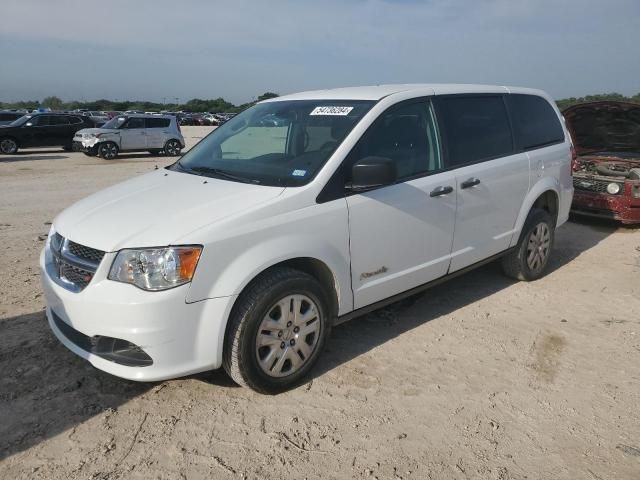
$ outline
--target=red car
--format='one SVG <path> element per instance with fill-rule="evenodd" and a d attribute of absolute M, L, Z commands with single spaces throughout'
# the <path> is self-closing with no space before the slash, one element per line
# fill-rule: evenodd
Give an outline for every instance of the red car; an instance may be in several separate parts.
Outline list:
<path fill-rule="evenodd" d="M 577 156 L 573 165 L 573 180 L 575 192 L 571 209 L 573 213 L 616 220 L 626 224 L 640 224 L 640 104 L 604 101 L 575 105 L 563 111 L 567 126 L 572 136 Z"/>

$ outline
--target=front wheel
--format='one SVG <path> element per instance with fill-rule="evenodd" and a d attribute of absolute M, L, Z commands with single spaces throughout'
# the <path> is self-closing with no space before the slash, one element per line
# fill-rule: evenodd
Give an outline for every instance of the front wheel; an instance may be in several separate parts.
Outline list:
<path fill-rule="evenodd" d="M 525 281 L 532 281 L 541 278 L 544 274 L 548 264 L 554 240 L 555 228 L 553 217 L 546 211 L 541 209 L 533 209 L 526 220 L 517 245 L 511 252 L 503 257 L 502 262 L 503 271 L 508 276 L 515 279 Z"/>
<path fill-rule="evenodd" d="M 262 393 L 275 393 L 294 386 L 311 369 L 321 352 L 330 327 L 330 310 L 326 293 L 317 280 L 303 272 L 288 268 L 275 268 L 261 275 L 238 299 L 230 319 L 224 347 L 223 366 L 232 379 L 237 383 Z"/>
<path fill-rule="evenodd" d="M 164 147 L 164 151 L 166 155 L 171 156 L 179 156 L 182 149 L 182 145 L 178 140 L 172 139 L 167 141 Z"/>
<path fill-rule="evenodd" d="M 119 151 L 118 147 L 115 143 L 111 142 L 102 143 L 98 149 L 98 155 L 102 158 L 106 160 L 111 160 L 117 157 Z"/>
<path fill-rule="evenodd" d="M 11 138 L 4 138 L 0 140 L 0 153 L 5 154 L 15 154 L 18 150 L 18 146 L 15 140 Z"/>

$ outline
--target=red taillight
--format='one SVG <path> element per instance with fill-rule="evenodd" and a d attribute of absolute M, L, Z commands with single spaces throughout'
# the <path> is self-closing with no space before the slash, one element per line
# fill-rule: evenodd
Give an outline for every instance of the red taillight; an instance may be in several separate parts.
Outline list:
<path fill-rule="evenodd" d="M 571 167 L 570 171 L 571 175 L 578 170 L 578 166 L 577 159 L 578 158 L 577 153 L 573 144 L 570 145 L 571 157 Z"/>

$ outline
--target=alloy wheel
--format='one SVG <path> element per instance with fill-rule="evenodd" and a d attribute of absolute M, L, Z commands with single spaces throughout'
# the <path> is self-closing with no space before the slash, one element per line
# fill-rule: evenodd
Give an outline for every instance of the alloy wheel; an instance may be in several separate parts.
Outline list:
<path fill-rule="evenodd" d="M 181 149 L 181 145 L 175 140 L 171 140 L 169 141 L 168 141 L 165 148 L 165 152 L 169 155 L 171 156 L 175 156 L 179 155 Z"/>
<path fill-rule="evenodd" d="M 118 150 L 115 144 L 111 143 L 107 143 L 103 145 L 102 145 L 100 149 L 100 156 L 105 159 L 110 160 L 116 157 L 118 152 Z"/>
<path fill-rule="evenodd" d="M 0 152 L 4 154 L 12 154 L 16 152 L 17 150 L 17 145 L 15 141 L 11 139 L 2 139 L 0 142 Z"/>
<path fill-rule="evenodd" d="M 549 228 L 546 223 L 538 223 L 530 235 L 527 246 L 527 265 L 531 270 L 536 271 L 544 267 L 548 258 L 550 250 L 550 241 L 551 237 Z"/>

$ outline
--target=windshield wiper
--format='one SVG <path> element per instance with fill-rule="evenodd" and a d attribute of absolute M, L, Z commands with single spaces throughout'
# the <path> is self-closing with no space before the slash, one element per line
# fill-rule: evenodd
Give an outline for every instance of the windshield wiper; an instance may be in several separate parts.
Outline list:
<path fill-rule="evenodd" d="M 253 179 L 236 175 L 223 170 L 212 167 L 194 167 L 189 169 L 191 171 L 203 174 L 203 175 L 208 176 L 228 179 L 234 181 L 245 183 L 259 184 L 261 181 Z M 184 168 L 181 164 L 180 167 L 184 169 Z"/>

